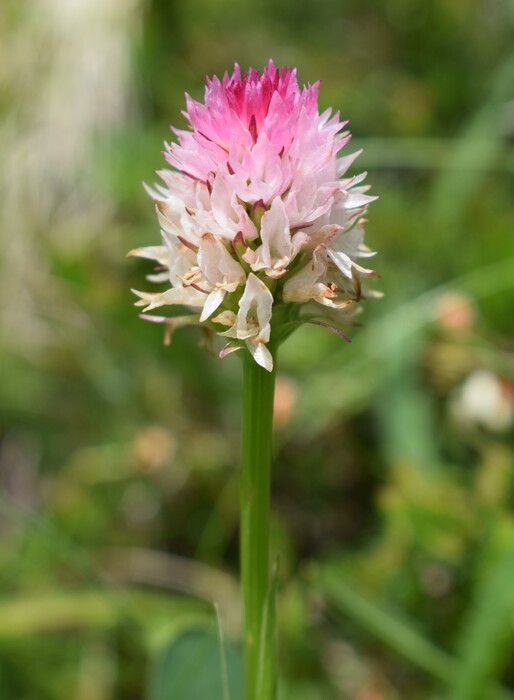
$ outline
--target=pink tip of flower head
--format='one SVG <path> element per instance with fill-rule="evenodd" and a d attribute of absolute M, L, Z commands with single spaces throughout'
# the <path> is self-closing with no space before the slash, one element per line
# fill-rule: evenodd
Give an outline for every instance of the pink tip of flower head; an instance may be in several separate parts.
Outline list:
<path fill-rule="evenodd" d="M 273 93 L 277 93 L 283 101 L 293 98 L 299 94 L 299 88 L 295 76 L 295 70 L 291 68 L 276 69 L 271 59 L 267 68 L 263 70 L 262 75 L 255 69 L 249 69 L 241 79 L 239 64 L 235 64 L 234 73 L 230 77 L 225 73 L 222 85 L 227 101 L 231 108 L 237 115 L 241 123 L 252 135 L 254 143 L 266 118 Z M 210 100 L 210 95 L 206 94 L 206 105 Z M 216 100 L 216 94 L 211 96 Z"/>
<path fill-rule="evenodd" d="M 306 303 L 314 311 L 305 319 L 311 320 L 327 309 L 331 316 L 346 313 L 368 292 L 363 281 L 374 273 L 356 262 L 373 254 L 363 243 L 365 212 L 372 199 L 361 184 L 366 173 L 348 178 L 344 175 L 359 153 L 339 154 L 350 138 L 336 112 L 318 112 L 318 83 L 299 87 L 295 68 L 277 68 L 271 60 L 261 73 L 253 68 L 242 75 L 237 63 L 231 76 L 207 78 L 203 103 L 186 96 L 185 116 L 191 129 L 173 129 L 178 141 L 166 146 L 165 158 L 177 171 L 159 171 L 164 184 L 147 189 L 155 203 L 165 245 L 139 249 L 132 254 L 156 260 L 160 267 L 150 280 L 171 283 L 171 288 L 161 293 L 137 292 L 139 305 L 148 311 L 170 303 L 191 307 L 195 313 L 173 320 L 173 326 L 197 322 L 230 339 L 222 356 L 246 346 L 258 363 L 271 370 L 272 358 L 267 346 L 274 333 L 272 314 L 277 305 L 287 306 L 287 313 L 296 319 Z"/>
<path fill-rule="evenodd" d="M 180 143 L 171 145 L 166 156 L 169 162 L 182 172 L 206 183 L 217 166 L 221 164 L 232 174 L 236 173 L 245 155 L 257 144 L 260 159 L 267 155 L 278 157 L 289 147 L 294 136 L 305 129 L 306 117 L 316 111 L 319 82 L 300 89 L 296 76 L 296 69 L 286 67 L 278 70 L 271 59 L 262 73 L 250 68 L 243 76 L 237 63 L 231 76 L 226 73 L 221 80 L 215 76 L 207 81 L 203 103 L 199 103 L 186 94 L 187 109 L 184 114 L 192 130 L 174 130 Z"/>

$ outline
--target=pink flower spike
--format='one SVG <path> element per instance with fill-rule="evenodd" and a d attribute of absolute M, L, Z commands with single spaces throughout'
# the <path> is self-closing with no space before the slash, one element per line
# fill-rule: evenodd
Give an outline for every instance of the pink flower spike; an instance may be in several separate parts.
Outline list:
<path fill-rule="evenodd" d="M 361 151 L 345 153 L 351 136 L 337 111 L 317 109 L 320 81 L 300 87 L 294 67 L 277 68 L 271 59 L 261 72 L 252 68 L 244 73 L 236 63 L 231 74 L 206 78 L 203 102 L 187 94 L 184 115 L 189 128 L 172 128 L 176 141 L 165 145 L 164 158 L 175 169 L 158 171 L 164 184 L 145 188 L 154 201 L 164 244 L 135 249 L 131 255 L 157 261 L 159 269 L 148 277 L 153 282 L 172 285 L 159 293 L 136 292 L 138 305 L 149 311 L 167 305 L 185 306 L 195 310 L 194 321 L 231 340 L 220 355 L 247 348 L 257 363 L 271 372 L 272 355 L 267 344 L 273 343 L 280 318 L 302 320 L 300 307 L 309 306 L 309 318 L 325 313 L 333 328 L 332 316 L 347 316 L 361 298 L 378 295 L 366 289 L 363 282 L 374 277 L 373 271 L 361 266 L 357 259 L 373 255 L 363 242 L 366 209 L 374 199 L 363 185 L 366 173 L 348 176 L 347 171 Z M 180 323 L 150 317 L 170 329 Z"/>

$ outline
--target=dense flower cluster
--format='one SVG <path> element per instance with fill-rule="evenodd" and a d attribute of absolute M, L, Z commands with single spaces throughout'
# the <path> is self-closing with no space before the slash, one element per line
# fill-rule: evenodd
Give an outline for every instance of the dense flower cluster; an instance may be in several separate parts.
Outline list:
<path fill-rule="evenodd" d="M 189 307 L 197 312 L 175 317 L 146 316 L 171 328 L 199 322 L 229 340 L 221 356 L 246 346 L 259 364 L 271 371 L 273 359 L 267 345 L 285 319 L 290 323 L 302 316 L 314 320 L 323 312 L 348 312 L 367 293 L 361 281 L 374 273 L 358 264 L 357 259 L 373 255 L 363 244 L 363 214 L 372 199 L 361 184 L 366 173 L 345 179 L 344 175 L 358 154 L 339 155 L 351 137 L 337 115 L 328 110 L 319 115 L 317 103 L 318 83 L 299 88 L 295 69 L 277 69 L 271 60 L 261 74 L 253 68 L 242 76 L 236 64 L 233 74 L 207 80 L 203 105 L 186 95 L 189 130 L 173 130 L 179 141 L 166 146 L 165 158 L 176 170 L 158 172 L 164 183 L 148 190 L 155 203 L 165 245 L 138 249 L 130 254 L 158 261 L 159 269 L 150 279 L 172 285 L 162 293 L 135 292 L 146 312 L 167 304 Z"/>

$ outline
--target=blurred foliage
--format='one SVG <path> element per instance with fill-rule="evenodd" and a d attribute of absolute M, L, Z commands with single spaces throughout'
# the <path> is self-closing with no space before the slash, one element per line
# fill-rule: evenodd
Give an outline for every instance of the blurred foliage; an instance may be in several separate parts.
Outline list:
<path fill-rule="evenodd" d="M 238 449 L 240 370 L 236 357 L 221 362 L 200 347 L 194 330 L 178 331 L 170 347 L 162 345 L 161 329 L 138 320 L 128 289 L 140 283 L 146 265 L 124 260 L 128 249 L 157 242 L 158 226 L 140 181 L 152 182 L 169 124 L 180 124 L 184 90 L 201 97 L 204 75 L 230 70 L 233 62 L 260 67 L 272 56 L 277 64 L 296 65 L 302 81 L 322 79 L 321 102 L 350 117 L 355 146 L 365 148 L 360 162 L 380 199 L 369 211 L 368 244 L 376 250 L 384 301 L 368 303 L 350 347 L 314 326 L 297 331 L 283 347 L 276 402 L 276 456 L 274 474 L 274 548 L 281 554 L 279 591 L 281 697 L 285 700 L 398 700 L 514 698 L 513 632 L 514 606 L 514 342 L 511 325 L 514 294 L 514 56 L 512 0 L 408 2 L 281 0 L 188 0 L 74 0 L 69 2 L 6 0 L 0 14 L 1 274 L 0 345 L 0 696 L 8 700 L 132 700 L 143 698 L 151 671 L 182 632 L 216 627 L 213 601 L 219 606 L 221 626 L 229 639 L 238 637 Z"/>

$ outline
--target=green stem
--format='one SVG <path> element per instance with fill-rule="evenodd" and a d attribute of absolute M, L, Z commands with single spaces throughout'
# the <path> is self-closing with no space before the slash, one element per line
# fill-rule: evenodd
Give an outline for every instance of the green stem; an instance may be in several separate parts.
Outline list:
<path fill-rule="evenodd" d="M 245 700 L 271 700 L 273 696 L 257 698 L 259 659 L 262 654 L 261 644 L 269 636 L 262 633 L 266 602 L 270 587 L 270 558 L 269 535 L 270 495 L 270 475 L 273 409 L 276 357 L 274 352 L 274 368 L 271 373 L 259 366 L 246 351 L 243 363 L 242 457 L 241 462 L 241 536 L 240 540 L 241 570 L 244 616 L 245 684 Z"/>

